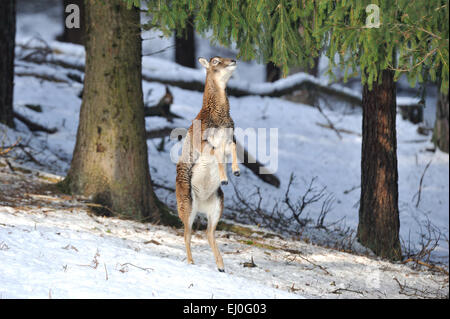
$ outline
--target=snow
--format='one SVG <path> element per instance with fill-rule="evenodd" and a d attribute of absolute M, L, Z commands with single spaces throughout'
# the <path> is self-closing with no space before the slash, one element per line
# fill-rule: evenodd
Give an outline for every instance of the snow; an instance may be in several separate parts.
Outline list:
<path fill-rule="evenodd" d="M 48 212 L 23 212 L 10 209 L 0 208 L 1 221 L 0 234 L 2 266 L 0 272 L 0 298 L 187 298 L 233 298 L 297 298 L 301 297 L 230 274 L 218 272 L 209 265 L 190 266 L 181 260 L 181 240 L 177 239 L 178 249 L 172 248 L 174 238 L 158 238 L 165 235 L 155 226 L 148 225 L 149 229 L 143 231 L 162 242 L 166 249 L 155 252 L 152 248 L 153 244 L 145 244 L 129 226 L 142 228 L 142 226 L 121 221 L 115 220 L 111 226 L 118 235 L 109 235 L 108 230 L 98 230 L 98 222 L 79 210 Z M 169 258 L 174 255 L 179 258 Z"/>
<path fill-rule="evenodd" d="M 216 237 L 224 258 L 226 273 L 218 272 L 204 231 L 194 231 L 192 242 L 195 265 L 188 265 L 186 261 L 182 231 L 167 227 L 114 218 L 98 217 L 89 212 L 83 199 L 49 193 L 37 194 L 44 175 L 37 175 L 38 171 L 10 173 L 8 166 L 0 166 L 0 188 L 4 194 L 0 198 L 0 205 L 6 199 L 11 206 L 0 206 L 0 292 L 1 298 L 214 298 L 404 298 L 440 298 L 448 296 L 448 277 L 436 273 L 413 270 L 406 265 L 394 264 L 365 256 L 359 256 L 274 236 L 260 229 L 255 229 L 253 234 L 246 237 L 233 232 L 218 231 Z M 253 268 L 242 267 L 244 263 L 252 260 L 257 265 Z M 403 292 L 399 287 L 399 283 L 407 288 Z M 16 190 L 25 190 L 22 195 Z"/>
<path fill-rule="evenodd" d="M 17 181 L 7 174 L 0 161 L 0 243 L 0 297 L 5 298 L 112 298 L 116 297 L 159 298 L 288 298 L 310 297 L 342 298 L 363 297 L 367 298 L 408 297 L 399 293 L 399 286 L 394 277 L 411 287 L 448 296 L 448 283 L 438 274 L 412 270 L 408 266 L 389 263 L 365 256 L 348 254 L 308 244 L 334 235 L 318 230 L 305 231 L 301 240 L 256 238 L 266 244 L 278 247 L 274 250 L 242 244 L 249 238 L 241 238 L 232 233 L 218 232 L 219 248 L 223 251 L 227 274 L 218 273 L 204 235 L 198 231 L 193 239 L 195 266 L 186 266 L 183 240 L 178 231 L 160 226 L 92 216 L 85 205 L 75 200 L 62 200 L 63 204 L 55 208 L 19 208 L 1 200 Z M 341 133 L 340 139 L 334 131 L 318 126 L 328 122 L 316 108 L 278 98 L 248 96 L 230 97 L 231 113 L 237 128 L 278 129 L 278 168 L 275 174 L 281 179 L 281 187 L 277 189 L 261 181 L 241 164 L 241 177 L 231 177 L 231 182 L 251 201 L 257 200 L 250 197 L 258 186 L 264 199 L 263 207 L 270 210 L 275 202 L 283 198 L 291 172 L 297 176 L 290 192 L 295 196 L 302 194 L 311 179 L 317 177 L 318 187 L 326 186 L 327 194 L 333 194 L 336 200 L 325 221 L 326 226 L 337 222 L 337 229 L 355 231 L 358 221 L 361 145 L 361 114 L 358 110 L 324 109 L 325 114 L 337 128 L 349 130 L 354 134 Z M 68 169 L 76 138 L 82 85 L 70 78 L 69 73 L 83 77 L 84 49 L 80 46 L 55 42 L 53 37 L 61 31 L 56 26 L 60 20 L 23 18 L 19 14 L 18 24 L 14 110 L 49 128 L 58 127 L 55 134 L 32 133 L 18 119 L 16 131 L 0 125 L 0 146 L 11 145 L 20 138 L 22 143 L 28 145 L 34 160 L 19 150 L 13 150 L 10 160 L 14 165 L 36 170 L 32 176 L 64 176 Z M 439 151 L 429 152 L 431 136 L 418 135 L 416 126 L 397 115 L 400 233 L 403 242 L 418 250 L 428 222 L 443 234 L 432 256 L 432 261 L 448 265 L 449 199 L 449 155 Z M 293 75 L 274 84 L 263 83 L 264 66 L 239 61 L 235 78 L 230 81 L 230 86 L 246 89 L 256 94 L 266 93 L 306 80 L 325 85 L 328 81 L 303 74 Z M 184 117 L 171 123 L 162 118 L 146 118 L 147 131 L 168 126 L 187 128 L 201 107 L 203 93 L 170 87 L 174 100 L 171 111 Z M 205 74 L 202 69 L 189 69 L 170 62 L 173 51 L 168 51 L 143 58 L 143 73 L 164 79 L 203 82 Z M 163 153 L 157 150 L 159 139 L 148 140 L 149 160 L 152 179 L 158 184 L 174 189 L 175 169 L 170 152 L 177 142 L 167 140 Z M 42 41 L 33 38 L 39 29 L 39 36 L 47 42 L 51 52 L 45 59 L 58 62 L 67 62 L 77 67 L 72 69 L 50 64 L 37 64 L 20 60 L 30 52 L 22 47 L 42 47 Z M 144 32 L 144 52 L 154 52 L 171 44 L 172 39 L 159 39 L 159 32 Z M 159 100 L 165 92 L 165 85 L 143 81 L 144 100 L 150 104 Z M 208 56 L 233 54 L 230 50 L 210 46 L 207 40 L 198 38 L 199 55 Z M 159 198 L 175 208 L 174 192 L 158 188 L 156 192 Z M 29 76 L 16 75 L 27 71 L 63 80 L 57 83 Z M 226 208 L 234 204 L 233 186 L 224 187 Z M 317 220 L 321 202 L 307 210 L 304 217 Z M 398 104 L 417 104 L 416 96 L 398 97 Z M 335 89 L 360 97 L 360 91 L 334 84 Z M 426 166 L 431 162 L 423 178 L 420 202 L 417 206 L 419 183 Z M 258 268 L 244 268 L 241 263 L 250 261 L 252 256 Z M 42 114 L 31 110 L 26 104 L 41 105 Z M 296 249 L 313 264 L 285 249 Z M 89 267 L 98 250 L 98 267 Z M 226 210 L 224 218 L 231 218 L 230 211 Z M 145 244 L 152 240 L 162 245 Z M 21 199 L 27 207 L 28 196 Z M 244 145 L 248 144 L 241 138 L 237 138 Z M 313 265 L 322 265 L 327 271 Z M 339 294 L 331 292 L 341 288 Z"/>

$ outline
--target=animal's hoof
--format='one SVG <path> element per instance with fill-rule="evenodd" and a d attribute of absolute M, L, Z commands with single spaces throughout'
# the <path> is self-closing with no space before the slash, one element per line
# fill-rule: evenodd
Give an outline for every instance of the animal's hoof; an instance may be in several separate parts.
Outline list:
<path fill-rule="evenodd" d="M 228 181 L 222 181 L 221 184 L 222 185 L 224 186 L 228 184 Z"/>
<path fill-rule="evenodd" d="M 235 171 L 234 174 L 236 176 L 240 176 L 240 171 Z"/>
<path fill-rule="evenodd" d="M 222 268 L 218 268 L 218 271 L 220 272 L 224 272 L 226 271 Z"/>

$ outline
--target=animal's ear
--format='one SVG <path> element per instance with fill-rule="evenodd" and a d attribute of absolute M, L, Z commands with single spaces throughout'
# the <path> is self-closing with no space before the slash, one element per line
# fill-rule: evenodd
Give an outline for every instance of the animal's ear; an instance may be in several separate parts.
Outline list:
<path fill-rule="evenodd" d="M 201 57 L 198 60 L 201 65 L 206 68 L 210 67 L 209 66 L 209 63 L 205 58 Z"/>

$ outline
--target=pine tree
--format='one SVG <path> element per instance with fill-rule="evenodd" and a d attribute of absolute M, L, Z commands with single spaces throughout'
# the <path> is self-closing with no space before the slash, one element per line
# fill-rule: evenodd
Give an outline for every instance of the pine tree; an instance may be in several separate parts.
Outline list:
<path fill-rule="evenodd" d="M 122 0 L 110 0 L 106 1 L 86 0 L 86 64 L 83 99 L 80 115 L 76 144 L 70 169 L 65 179 L 61 184 L 63 190 L 72 193 L 92 196 L 94 202 L 105 208 L 104 212 L 141 220 L 156 220 L 161 216 L 152 187 L 149 170 L 147 145 L 145 135 L 144 109 L 142 92 L 140 18 L 139 10 L 132 8 L 128 10 Z"/>
<path fill-rule="evenodd" d="M 194 18 L 190 17 L 187 22 L 185 30 L 175 30 L 175 62 L 181 65 L 192 68 L 196 68 L 196 63 L 197 59 L 196 55 L 196 51 L 195 32 L 193 23 L 193 19 Z"/>
<path fill-rule="evenodd" d="M 448 94 L 448 75 L 449 1 L 445 0 L 414 1 L 408 0 L 303 0 L 296 1 L 280 0 L 223 0 L 219 1 L 203 0 L 172 0 L 163 2 L 147 1 L 146 5 L 153 18 L 149 27 L 158 27 L 167 35 L 184 26 L 189 16 L 194 15 L 195 28 L 201 35 L 211 31 L 213 41 L 225 45 L 234 43 L 239 52 L 238 57 L 245 59 L 256 59 L 265 63 L 270 61 L 280 66 L 286 75 L 289 65 L 302 66 L 306 69 L 314 66 L 314 60 L 321 50 L 330 58 L 329 73 L 333 77 L 332 69 L 338 64 L 345 72 L 345 80 L 350 74 L 360 73 L 363 86 L 363 132 L 361 174 L 361 199 L 359 216 L 358 239 L 380 256 L 396 260 L 400 258 L 399 226 L 396 141 L 396 96 L 395 83 L 402 75 L 406 75 L 412 86 L 423 80 L 425 75 L 433 80 L 439 77 L 441 93 Z M 130 4 L 139 5 L 140 0 L 125 0 Z"/>
<path fill-rule="evenodd" d="M 14 69 L 14 60 L 16 21 L 16 0 L 2 0 L 0 3 L 0 122 L 14 128 L 13 101 L 13 91 Z"/>
<path fill-rule="evenodd" d="M 435 144 L 438 148 L 444 152 L 449 153 L 449 95 L 444 93 L 440 92 L 437 100 L 436 111 L 436 117 L 434 130 L 433 135 L 433 139 Z"/>
<path fill-rule="evenodd" d="M 331 61 L 335 61 L 335 54 L 339 55 L 339 64 L 345 71 L 345 76 L 359 69 L 362 79 L 363 87 L 363 129 L 361 175 L 361 192 L 358 231 L 357 235 L 360 242 L 380 256 L 395 260 L 401 259 L 399 235 L 398 184 L 396 128 L 396 98 L 395 81 L 405 73 L 413 87 L 417 80 L 423 81 L 424 75 L 436 79 L 436 70 L 440 70 L 441 91 L 448 91 L 448 1 L 437 0 L 412 2 L 407 0 L 381 0 L 379 1 L 325 1 L 320 3 L 319 10 L 324 13 L 319 15 L 327 18 L 321 30 L 327 34 L 326 40 L 329 45 L 327 53 Z"/>

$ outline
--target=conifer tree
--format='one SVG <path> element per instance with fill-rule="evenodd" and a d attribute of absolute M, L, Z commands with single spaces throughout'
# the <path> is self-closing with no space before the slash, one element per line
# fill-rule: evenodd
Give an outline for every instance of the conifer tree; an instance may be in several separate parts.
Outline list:
<path fill-rule="evenodd" d="M 345 76 L 358 70 L 361 75 L 363 86 L 363 127 L 361 171 L 361 190 L 358 231 L 357 235 L 360 242 L 380 256 L 399 261 L 401 254 L 399 235 L 398 184 L 396 126 L 396 90 L 394 81 L 398 80 L 400 76 L 406 75 L 412 86 L 429 75 L 433 81 L 438 77 L 442 79 L 440 84 L 442 92 L 448 92 L 448 1 L 442 0 L 420 1 L 398 0 L 368 1 L 321 1 L 319 7 L 319 17 L 324 18 L 321 31 L 326 34 L 325 41 L 329 45 L 327 52 L 331 62 L 336 61 L 335 56 L 339 56 L 339 64 L 345 71 Z M 330 72 L 335 63 L 330 63 Z"/>
<path fill-rule="evenodd" d="M 13 103 L 13 90 L 15 46 L 16 18 L 16 0 L 4 0 L 0 2 L 0 123 L 5 124 L 11 127 L 14 127 Z"/>
<path fill-rule="evenodd" d="M 86 64 L 83 99 L 81 110 L 76 143 L 70 169 L 65 180 L 60 184 L 63 191 L 92 197 L 94 202 L 101 205 L 103 212 L 112 215 L 117 215 L 144 221 L 161 219 L 159 205 L 152 188 L 148 160 L 148 152 L 145 136 L 144 107 L 143 103 L 141 62 L 142 48 L 140 32 L 140 14 L 137 8 L 128 9 L 122 0 L 110 0 L 106 1 L 86 0 L 86 42 Z"/>
<path fill-rule="evenodd" d="M 187 20 L 186 28 L 183 30 L 175 30 L 175 40 L 174 38 L 175 46 L 175 62 L 186 67 L 195 68 L 197 63 L 196 50 L 195 32 L 193 24 L 193 19 L 192 17 Z"/>

